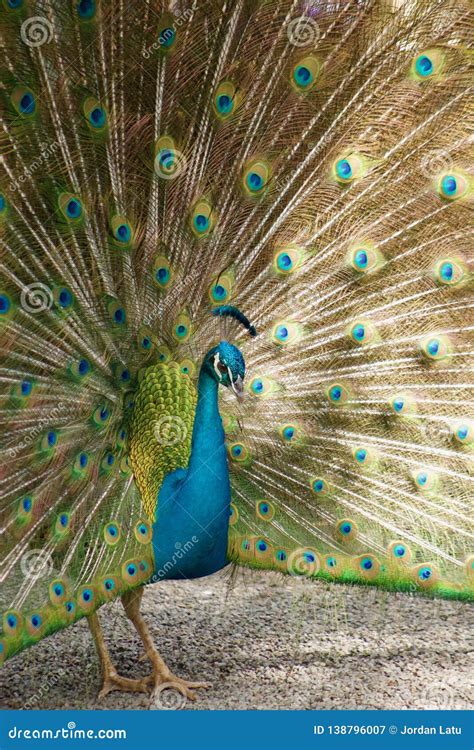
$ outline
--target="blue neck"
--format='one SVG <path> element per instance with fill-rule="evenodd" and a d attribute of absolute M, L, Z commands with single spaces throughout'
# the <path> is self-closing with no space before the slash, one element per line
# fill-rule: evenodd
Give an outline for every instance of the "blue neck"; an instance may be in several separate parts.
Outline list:
<path fill-rule="evenodd" d="M 202 366 L 198 386 L 198 397 L 192 439 L 191 454 L 188 467 L 176 470 L 167 475 L 159 491 L 156 518 L 153 528 L 153 543 L 155 558 L 155 578 L 193 578 L 211 574 L 227 565 L 227 542 L 230 505 L 230 485 L 223 426 L 218 407 L 218 383 Z"/>
<path fill-rule="evenodd" d="M 203 365 L 200 372 L 198 384 L 198 401 L 196 409 L 192 440 L 191 455 L 188 470 L 190 479 L 194 472 L 203 470 L 205 462 L 212 462 L 216 454 L 224 444 L 224 434 L 218 407 L 218 383 L 207 371 Z M 208 465 L 205 470 L 209 471 Z"/>

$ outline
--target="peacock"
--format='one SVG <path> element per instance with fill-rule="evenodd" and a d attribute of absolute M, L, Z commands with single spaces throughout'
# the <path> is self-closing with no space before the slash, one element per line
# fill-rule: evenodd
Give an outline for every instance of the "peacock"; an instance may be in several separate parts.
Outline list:
<path fill-rule="evenodd" d="M 468 601 L 473 599 L 474 554 L 472 520 L 474 423 L 472 413 L 473 320 L 472 217 L 474 177 L 469 162 L 472 139 L 472 5 L 466 0 L 173 0 L 0 0 L 3 43 L 0 205 L 0 369 L 1 661 L 86 616 L 96 645 L 103 676 L 102 696 L 113 690 L 154 693 L 170 682 L 192 699 L 203 684 L 175 677 L 156 649 L 140 607 L 144 587 L 164 580 L 197 578 L 243 566 L 350 586 L 359 585 Z M 109 656 L 97 611 L 118 597 L 142 641 L 153 671 L 140 679 L 123 678 Z"/>

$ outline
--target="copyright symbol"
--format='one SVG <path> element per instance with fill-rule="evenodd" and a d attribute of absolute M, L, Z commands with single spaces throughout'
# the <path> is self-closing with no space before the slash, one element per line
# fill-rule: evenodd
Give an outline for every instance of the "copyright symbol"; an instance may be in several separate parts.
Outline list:
<path fill-rule="evenodd" d="M 389 732 L 392 736 L 393 735 L 397 734 L 398 731 L 397 726 L 393 725 L 392 724 L 389 728 Z"/>

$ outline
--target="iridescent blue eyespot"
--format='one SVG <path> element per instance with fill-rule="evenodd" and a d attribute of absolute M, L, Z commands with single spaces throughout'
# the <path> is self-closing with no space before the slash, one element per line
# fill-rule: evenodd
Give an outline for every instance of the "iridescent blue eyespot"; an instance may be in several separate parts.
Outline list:
<path fill-rule="evenodd" d="M 1 192 L 0 195 L 0 213 L 1 213 L 5 210 L 7 203 L 6 205 L 6 200 L 4 195 Z"/>
<path fill-rule="evenodd" d="M 291 269 L 293 265 L 293 262 L 289 254 L 284 252 L 277 255 L 277 267 L 283 271 L 287 271 Z"/>
<path fill-rule="evenodd" d="M 114 313 L 114 318 L 115 322 L 121 324 L 125 322 L 126 316 L 125 312 L 122 308 L 118 308 Z"/>
<path fill-rule="evenodd" d="M 25 497 L 22 502 L 22 505 L 23 509 L 26 513 L 30 512 L 30 511 L 32 507 L 32 499 L 29 497 Z"/>
<path fill-rule="evenodd" d="M 373 567 L 373 563 L 372 559 L 367 557 L 362 559 L 360 565 L 361 563 L 361 567 L 365 570 L 371 570 Z"/>
<path fill-rule="evenodd" d="M 59 518 L 60 525 L 64 528 L 67 527 L 67 526 L 69 522 L 69 518 L 67 514 L 61 514 Z"/>
<path fill-rule="evenodd" d="M 40 627 L 42 622 L 41 617 L 36 614 L 31 616 L 30 621 L 32 626 L 36 629 Z"/>
<path fill-rule="evenodd" d="M 423 580 L 428 580 L 432 575 L 432 570 L 428 567 L 423 567 L 419 569 L 418 574 L 419 578 Z"/>
<path fill-rule="evenodd" d="M 368 261 L 368 256 L 366 251 L 364 250 L 358 250 L 355 254 L 354 259 L 355 263 L 359 268 L 364 269 L 367 267 Z"/>
<path fill-rule="evenodd" d="M 23 5 L 23 0 L 8 0 L 7 4 L 8 4 L 9 7 L 13 9 L 17 9 Z"/>
<path fill-rule="evenodd" d="M 304 552 L 303 555 L 304 561 L 307 563 L 311 564 L 315 562 L 315 558 L 316 559 L 314 554 L 310 552 Z"/>
<path fill-rule="evenodd" d="M 356 460 L 360 463 L 366 462 L 365 461 L 367 457 L 367 451 L 364 449 L 358 449 L 355 454 Z"/>
<path fill-rule="evenodd" d="M 185 336 L 187 332 L 187 328 L 185 325 L 181 324 L 180 323 L 177 327 L 176 325 L 176 332 L 177 336 L 181 338 Z"/>
<path fill-rule="evenodd" d="M 426 77 L 430 75 L 433 71 L 433 64 L 429 57 L 425 55 L 420 55 L 417 59 L 415 65 L 416 72 L 422 77 Z"/>
<path fill-rule="evenodd" d="M 55 595 L 59 597 L 63 595 L 64 593 L 64 587 L 62 586 L 63 585 L 58 583 L 54 585 L 53 590 Z"/>
<path fill-rule="evenodd" d="M 341 524 L 339 527 L 340 532 L 344 535 L 346 535 L 350 534 L 352 530 L 352 526 L 351 524 L 346 522 L 346 523 Z"/>
<path fill-rule="evenodd" d="M 24 396 L 28 396 L 31 394 L 32 388 L 32 382 L 27 380 L 23 380 L 21 384 L 21 394 Z"/>
<path fill-rule="evenodd" d="M 9 627 L 9 628 L 13 629 L 16 627 L 17 623 L 17 619 L 15 615 L 10 614 L 7 618 L 7 623 Z"/>
<path fill-rule="evenodd" d="M 337 561 L 335 557 L 328 557 L 326 560 L 326 562 L 328 567 L 333 568 L 337 566 Z"/>
<path fill-rule="evenodd" d="M 398 413 L 402 411 L 404 406 L 404 402 L 402 398 L 397 398 L 392 402 L 394 410 Z"/>
<path fill-rule="evenodd" d="M 148 350 L 151 348 L 152 344 L 151 338 L 145 337 L 142 339 L 142 347 L 147 350 Z"/>
<path fill-rule="evenodd" d="M 265 552 L 268 548 L 268 545 L 263 540 L 259 540 L 256 545 L 257 549 L 261 552 Z"/>
<path fill-rule="evenodd" d="M 264 184 L 264 181 L 262 176 L 255 172 L 250 172 L 247 176 L 247 185 L 250 191 L 255 192 L 261 190 Z"/>
<path fill-rule="evenodd" d="M 89 121 L 92 126 L 96 128 L 101 128 L 105 125 L 106 117 L 105 110 L 100 107 L 95 107 L 90 113 L 89 117 Z"/>
<path fill-rule="evenodd" d="M 342 159 L 336 162 L 336 172 L 339 177 L 346 180 L 352 176 L 352 167 L 347 159 Z"/>
<path fill-rule="evenodd" d="M 235 457 L 239 457 L 242 453 L 242 448 L 240 445 L 236 445 L 232 447 L 232 455 Z"/>
<path fill-rule="evenodd" d="M 84 20 L 88 20 L 92 18 L 95 14 L 96 8 L 96 4 L 95 0 L 81 0 L 77 3 L 76 8 L 77 12 L 80 18 Z"/>
<path fill-rule="evenodd" d="M 203 214 L 197 214 L 194 218 L 193 224 L 195 228 L 198 233 L 204 233 L 209 227 L 209 218 Z"/>
<path fill-rule="evenodd" d="M 226 95 L 227 94 L 223 94 L 217 97 L 217 108 L 220 113 L 226 114 L 232 111 L 233 106 L 233 102 L 230 96 Z"/>
<path fill-rule="evenodd" d="M 457 436 L 459 440 L 463 441 L 467 438 L 469 431 L 469 430 L 468 426 L 460 426 L 457 430 Z"/>
<path fill-rule="evenodd" d="M 281 562 L 282 562 L 286 561 L 287 557 L 287 553 L 283 550 L 279 550 L 276 554 L 276 559 Z"/>
<path fill-rule="evenodd" d="M 453 267 L 452 263 L 448 262 L 446 262 L 441 265 L 440 271 L 440 275 L 443 280 L 448 281 L 448 282 L 452 280 L 453 276 Z"/>
<path fill-rule="evenodd" d="M 125 224 L 120 224 L 117 228 L 115 234 L 117 239 L 122 242 L 129 242 L 131 235 L 131 231 L 130 227 Z"/>
<path fill-rule="evenodd" d="M 259 508 L 260 513 L 264 515 L 268 513 L 269 509 L 269 507 L 267 503 L 260 503 Z"/>
<path fill-rule="evenodd" d="M 161 31 L 159 39 L 160 45 L 166 48 L 171 46 L 175 38 L 176 34 L 175 29 L 168 27 Z"/>
<path fill-rule="evenodd" d="M 322 492 L 324 488 L 324 481 L 321 479 L 316 479 L 318 480 L 314 481 L 312 486 L 314 491 L 318 493 Z"/>
<path fill-rule="evenodd" d="M 430 355 L 435 356 L 437 355 L 439 350 L 440 344 L 438 340 L 436 339 L 431 339 L 427 344 L 427 351 L 428 351 Z"/>
<path fill-rule="evenodd" d="M 81 453 L 79 457 L 79 461 L 81 468 L 85 468 L 87 466 L 89 459 L 87 453 Z"/>
<path fill-rule="evenodd" d="M 72 304 L 73 300 L 73 296 L 71 292 L 67 289 L 64 288 L 59 291 L 58 300 L 61 307 L 66 308 Z"/>
<path fill-rule="evenodd" d="M 276 330 L 276 337 L 281 341 L 285 341 L 288 337 L 288 329 L 287 327 L 283 325 L 279 325 Z"/>
<path fill-rule="evenodd" d="M 74 198 L 69 200 L 66 206 L 66 213 L 68 217 L 72 219 L 76 219 L 80 217 L 82 213 L 82 209 L 80 201 Z"/>
<path fill-rule="evenodd" d="M 441 182 L 441 189 L 443 193 L 447 196 L 451 197 L 455 195 L 457 191 L 457 181 L 455 177 L 451 175 L 446 175 Z"/>
<path fill-rule="evenodd" d="M 252 383 L 251 387 L 253 392 L 257 394 L 260 394 L 263 390 L 263 381 L 259 379 L 255 379 Z"/>
<path fill-rule="evenodd" d="M 169 269 L 168 269 L 164 267 L 161 267 L 156 270 L 156 274 L 155 275 L 158 282 L 162 284 L 166 283 L 169 279 L 170 278 L 170 274 Z"/>
<path fill-rule="evenodd" d="M 294 71 L 294 79 L 297 85 L 301 87 L 306 87 L 311 84 L 313 80 L 313 76 L 309 68 L 303 65 L 298 65 Z"/>
<path fill-rule="evenodd" d="M 213 296 L 217 299 L 221 300 L 221 299 L 225 298 L 226 294 L 226 289 L 221 285 L 216 285 L 213 290 Z"/>
<path fill-rule="evenodd" d="M 54 447 L 56 445 L 57 441 L 57 433 L 53 431 L 50 431 L 47 436 L 47 440 L 48 444 L 50 447 Z"/>
<path fill-rule="evenodd" d="M 78 367 L 78 371 L 81 376 L 83 376 L 87 375 L 90 371 L 91 370 L 91 366 L 88 360 L 84 358 L 79 361 Z"/>
<path fill-rule="evenodd" d="M 406 554 L 406 548 L 402 545 L 396 545 L 393 549 L 393 553 L 395 556 L 400 558 L 405 556 Z"/>
<path fill-rule="evenodd" d="M 352 329 L 352 334 L 355 339 L 362 342 L 365 336 L 365 329 L 363 325 L 359 324 Z"/>
<path fill-rule="evenodd" d="M 30 92 L 25 92 L 21 98 L 19 104 L 20 110 L 22 114 L 29 115 L 34 113 L 36 106 L 34 95 Z"/>
<path fill-rule="evenodd" d="M 342 394 L 342 390 L 340 386 L 333 386 L 330 390 L 330 396 L 331 400 L 337 401 L 341 399 Z"/>
<path fill-rule="evenodd" d="M 283 431 L 283 435 L 285 439 L 286 440 L 291 441 L 293 438 L 295 434 L 295 429 L 292 427 L 286 427 Z"/>
<path fill-rule="evenodd" d="M 9 311 L 11 307 L 11 302 L 8 296 L 4 294 L 0 294 L 0 315 L 6 315 Z"/>
<path fill-rule="evenodd" d="M 420 486 L 424 486 L 426 483 L 428 479 L 428 475 L 424 472 L 420 472 L 417 476 L 417 482 Z"/>
<path fill-rule="evenodd" d="M 107 591 L 110 591 L 114 589 L 115 587 L 115 583 L 113 579 L 106 579 L 104 582 L 104 586 Z"/>
<path fill-rule="evenodd" d="M 89 603 L 93 598 L 93 594 L 92 590 L 88 589 L 84 589 L 81 595 L 82 599 L 85 603 Z"/>
<path fill-rule="evenodd" d="M 134 576 L 136 574 L 137 570 L 135 565 L 131 564 L 127 566 L 127 572 L 130 576 Z"/>

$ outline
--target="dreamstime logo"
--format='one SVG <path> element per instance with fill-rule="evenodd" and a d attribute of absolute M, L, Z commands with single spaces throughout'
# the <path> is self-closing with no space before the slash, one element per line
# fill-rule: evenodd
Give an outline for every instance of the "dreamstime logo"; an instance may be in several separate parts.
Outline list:
<path fill-rule="evenodd" d="M 305 16 L 301 16 L 294 19 L 287 25 L 287 34 L 289 42 L 294 46 L 299 47 L 303 47 L 315 44 L 320 39 L 320 29 L 316 21 L 312 18 Z"/>
<path fill-rule="evenodd" d="M 428 685 L 421 698 L 423 702 L 423 709 L 428 710 L 452 710 L 458 707 L 456 704 L 456 691 L 448 684 L 440 682 Z"/>
<path fill-rule="evenodd" d="M 21 570 L 25 578 L 30 578 L 36 580 L 50 576 L 53 570 L 53 562 L 50 554 L 44 550 L 38 549 L 31 549 L 22 556 L 20 563 Z"/>
<path fill-rule="evenodd" d="M 67 409 L 67 405 L 60 401 L 48 414 L 47 418 L 40 419 L 36 425 L 28 432 L 23 440 L 17 440 L 14 446 L 7 449 L 8 456 L 12 459 L 15 459 L 17 455 L 41 434 L 42 430 L 56 421 L 61 418 L 63 411 Z"/>
<path fill-rule="evenodd" d="M 300 549 L 298 549 L 290 554 L 287 561 L 287 569 L 289 574 L 293 576 L 313 576 L 320 570 L 320 562 L 316 554 Z"/>
<path fill-rule="evenodd" d="M 175 682 L 165 682 L 158 686 L 154 691 L 152 696 L 150 708 L 157 710 L 179 710 L 183 709 L 187 702 L 187 697 L 184 687 Z"/>
<path fill-rule="evenodd" d="M 155 158 L 154 167 L 155 174 L 161 179 L 170 180 L 176 179 L 186 169 L 187 163 L 186 158 L 182 152 L 176 149 L 169 148 L 171 149 L 163 149 L 159 151 Z"/>
<path fill-rule="evenodd" d="M 36 156 L 36 158 L 26 166 L 23 173 L 17 177 L 10 183 L 9 188 L 12 192 L 16 191 L 21 183 L 22 183 L 35 172 L 45 165 L 50 158 L 59 147 L 59 143 L 53 141 L 53 142 L 39 144 L 40 154 Z"/>
<path fill-rule="evenodd" d="M 27 312 L 36 313 L 44 311 L 51 308 L 53 304 L 53 296 L 51 291 L 48 286 L 39 282 L 34 282 L 22 290 L 21 297 L 21 307 Z"/>
<path fill-rule="evenodd" d="M 420 426 L 420 430 L 423 435 L 429 442 L 439 440 L 445 440 L 449 439 L 451 433 L 447 424 L 441 421 L 425 420 Z"/>
<path fill-rule="evenodd" d="M 194 535 L 191 539 L 186 541 L 184 545 L 179 542 L 175 542 L 175 550 L 172 556 L 163 564 L 161 568 L 155 571 L 151 580 L 153 582 L 167 578 L 170 571 L 174 572 L 180 568 L 180 563 L 186 556 L 191 549 L 199 542 L 199 538 Z"/>
<path fill-rule="evenodd" d="M 193 16 L 192 10 L 186 9 L 182 14 L 174 19 L 174 23 L 169 27 L 164 29 L 161 33 L 158 40 L 153 43 L 150 47 L 143 49 L 142 56 L 146 59 L 150 59 L 153 53 L 161 47 L 171 46 L 173 42 L 177 29 Z"/>
<path fill-rule="evenodd" d="M 22 41 L 29 47 L 38 47 L 50 42 L 53 36 L 53 25 L 44 17 L 38 16 L 34 16 L 25 20 L 21 26 L 20 33 Z"/>
<path fill-rule="evenodd" d="M 423 157 L 420 164 L 422 173 L 429 177 L 433 177 L 439 173 L 450 169 L 452 164 L 452 159 L 450 154 L 445 150 L 439 149 L 426 153 Z"/>
<path fill-rule="evenodd" d="M 185 423 L 179 416 L 175 415 L 166 416 L 165 415 L 158 420 L 154 426 L 154 434 L 158 442 L 163 445 L 175 445 L 184 441 L 187 435 L 187 429 Z"/>

